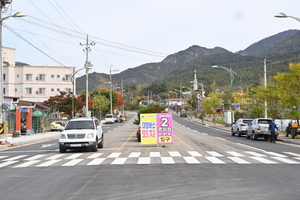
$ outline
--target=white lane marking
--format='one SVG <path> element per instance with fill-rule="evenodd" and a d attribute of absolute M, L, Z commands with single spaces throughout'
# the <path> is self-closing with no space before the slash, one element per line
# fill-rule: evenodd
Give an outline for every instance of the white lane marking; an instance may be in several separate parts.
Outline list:
<path fill-rule="evenodd" d="M 206 156 L 204 157 L 212 163 L 215 164 L 224 164 L 226 163 L 221 160 L 215 157 L 210 157 Z"/>
<path fill-rule="evenodd" d="M 0 168 L 3 167 L 14 164 L 15 163 L 19 161 L 8 161 L 0 164 Z"/>
<path fill-rule="evenodd" d="M 74 166 L 83 160 L 84 159 L 74 159 L 62 165 L 63 166 Z"/>
<path fill-rule="evenodd" d="M 191 156 L 198 157 L 202 157 L 202 156 L 199 152 L 195 151 L 188 151 L 188 152 Z"/>
<path fill-rule="evenodd" d="M 182 155 L 177 151 L 169 151 L 169 155 L 172 157 L 182 157 Z"/>
<path fill-rule="evenodd" d="M 122 154 L 120 153 L 112 153 L 106 158 L 116 158 L 120 156 Z"/>
<path fill-rule="evenodd" d="M 61 157 L 65 155 L 66 154 L 57 154 L 55 155 L 54 155 L 50 157 L 46 158 L 46 160 L 54 160 Z"/>
<path fill-rule="evenodd" d="M 29 158 L 24 159 L 24 160 L 28 160 L 29 161 L 38 159 L 42 157 L 46 156 L 46 154 L 38 154 L 40 155 L 36 155 Z"/>
<path fill-rule="evenodd" d="M 291 152 L 284 152 L 282 153 L 288 154 L 293 156 L 300 157 L 300 154 L 295 153 Z"/>
<path fill-rule="evenodd" d="M 264 152 L 265 152 L 265 150 L 254 147 L 243 144 L 239 143 L 235 143 L 237 144 L 241 146 L 242 146 L 253 149 L 258 150 Z"/>
<path fill-rule="evenodd" d="M 94 159 L 90 162 L 86 165 L 99 165 L 107 158 L 96 158 Z"/>
<path fill-rule="evenodd" d="M 27 167 L 36 163 L 40 162 L 40 160 L 30 160 L 30 161 L 23 163 L 14 167 L 14 168 L 18 168 Z"/>
<path fill-rule="evenodd" d="M 161 157 L 160 152 L 150 152 L 150 157 Z"/>
<path fill-rule="evenodd" d="M 139 157 L 137 164 L 150 164 L 150 157 Z"/>
<path fill-rule="evenodd" d="M 258 161 L 263 163 L 266 164 L 277 164 L 276 162 L 260 157 L 249 157 L 251 158 Z"/>
<path fill-rule="evenodd" d="M 41 164 L 36 166 L 37 167 L 46 167 L 51 165 L 57 162 L 61 161 L 61 159 L 55 159 L 57 160 L 53 159 L 51 160 L 50 160 Z"/>
<path fill-rule="evenodd" d="M 161 157 L 162 164 L 175 164 L 175 162 L 172 157 Z"/>
<path fill-rule="evenodd" d="M 127 157 L 139 157 L 141 153 L 142 152 L 134 152 L 130 153 L 131 154 Z"/>
<path fill-rule="evenodd" d="M 63 159 L 75 159 L 81 156 L 82 154 L 83 156 L 82 152 L 81 154 L 74 154 L 69 156 Z"/>
<path fill-rule="evenodd" d="M 56 145 L 58 143 L 54 143 L 50 144 L 43 144 L 41 148 L 44 148 Z"/>
<path fill-rule="evenodd" d="M 0 156 L 0 159 L 7 158 L 9 156 Z"/>
<path fill-rule="evenodd" d="M 121 165 L 125 163 L 127 159 L 128 158 L 117 158 L 110 164 L 115 165 Z"/>
<path fill-rule="evenodd" d="M 16 160 L 20 158 L 22 158 L 27 156 L 29 155 L 18 155 L 20 156 L 16 156 L 9 158 L 8 158 L 2 161 L 11 161 Z"/>
<path fill-rule="evenodd" d="M 280 161 L 285 163 L 292 164 L 300 164 L 300 163 L 292 160 L 286 159 L 288 158 L 278 157 L 272 157 L 272 158 Z"/>
<path fill-rule="evenodd" d="M 189 164 L 200 164 L 200 162 L 194 157 L 191 156 L 187 157 L 189 156 L 184 156 L 183 159 Z"/>
<path fill-rule="evenodd" d="M 227 157 L 230 159 L 235 162 L 239 164 L 251 164 L 251 163 L 245 160 L 238 157 Z"/>
<path fill-rule="evenodd" d="M 226 139 L 218 137 L 215 137 L 216 139 L 223 140 L 225 141 Z"/>
<path fill-rule="evenodd" d="M 214 151 L 205 151 L 212 156 L 217 157 L 224 157 L 224 156 Z"/>
<path fill-rule="evenodd" d="M 92 159 L 97 158 L 103 154 L 104 153 L 95 153 L 86 158 L 88 159 Z"/>
<path fill-rule="evenodd" d="M 281 154 L 273 152 L 264 152 L 271 155 L 272 155 L 276 157 L 288 157 L 288 156 Z"/>
<path fill-rule="evenodd" d="M 234 151 L 227 151 L 225 152 L 235 157 L 245 157 L 245 156 L 241 154 Z"/>
<path fill-rule="evenodd" d="M 256 157 L 267 157 L 265 155 L 255 152 L 249 151 L 245 151 L 245 153 L 252 155 Z"/>

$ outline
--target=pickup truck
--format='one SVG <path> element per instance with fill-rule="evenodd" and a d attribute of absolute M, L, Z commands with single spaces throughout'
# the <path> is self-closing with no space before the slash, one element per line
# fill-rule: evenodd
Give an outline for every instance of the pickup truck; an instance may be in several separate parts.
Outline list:
<path fill-rule="evenodd" d="M 248 126 L 246 132 L 246 138 L 248 139 L 253 138 L 251 139 L 255 140 L 260 137 L 264 137 L 266 141 L 269 137 L 270 139 L 270 133 L 268 130 L 269 125 L 272 121 L 272 119 L 268 118 L 255 118 Z M 276 129 L 275 135 L 275 139 L 276 141 L 279 133 Z"/>

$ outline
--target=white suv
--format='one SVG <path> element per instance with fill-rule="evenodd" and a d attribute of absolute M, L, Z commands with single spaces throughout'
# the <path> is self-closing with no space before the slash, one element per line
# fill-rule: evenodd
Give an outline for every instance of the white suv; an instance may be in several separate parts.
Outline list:
<path fill-rule="evenodd" d="M 67 124 L 64 131 L 60 134 L 59 141 L 59 149 L 61 153 L 65 153 L 67 149 L 82 148 L 89 148 L 93 151 L 96 152 L 99 148 L 103 148 L 104 142 L 103 144 L 104 140 L 103 132 L 101 124 L 97 118 L 89 118 L 81 117 L 79 118 L 71 119 Z"/>

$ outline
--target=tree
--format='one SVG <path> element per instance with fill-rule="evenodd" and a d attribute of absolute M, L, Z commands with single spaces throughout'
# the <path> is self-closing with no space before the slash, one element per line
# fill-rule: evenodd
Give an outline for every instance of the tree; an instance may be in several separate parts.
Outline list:
<path fill-rule="evenodd" d="M 207 114 L 212 114 L 214 117 L 214 121 L 215 119 L 216 109 L 217 111 L 222 104 L 223 106 L 222 94 L 220 93 L 210 93 L 207 98 L 204 98 L 202 102 L 202 107 Z"/>
<path fill-rule="evenodd" d="M 296 64 L 290 64 L 289 67 L 289 71 L 288 73 L 284 73 L 278 74 L 279 75 L 273 77 L 276 81 L 278 88 L 279 97 L 281 98 L 283 103 L 286 107 L 291 109 L 290 114 L 291 117 L 295 119 L 299 119 L 300 117 L 300 67 L 300 63 Z"/>

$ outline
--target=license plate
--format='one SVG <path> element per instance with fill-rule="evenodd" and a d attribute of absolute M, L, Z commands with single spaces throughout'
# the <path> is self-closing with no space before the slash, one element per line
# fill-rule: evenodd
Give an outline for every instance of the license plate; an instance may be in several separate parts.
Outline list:
<path fill-rule="evenodd" d="M 72 144 L 69 146 L 74 147 L 81 147 L 81 144 Z"/>

